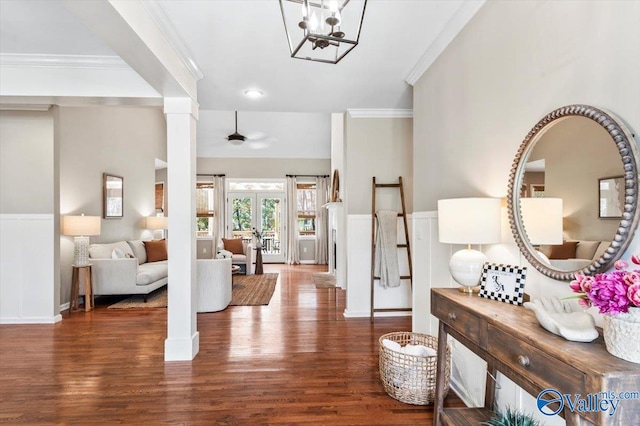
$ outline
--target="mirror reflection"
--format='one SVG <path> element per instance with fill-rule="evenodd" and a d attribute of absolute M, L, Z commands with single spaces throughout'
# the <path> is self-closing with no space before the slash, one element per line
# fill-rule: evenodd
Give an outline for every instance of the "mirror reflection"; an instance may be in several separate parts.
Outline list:
<path fill-rule="evenodd" d="M 561 271 L 577 271 L 588 266 L 605 252 L 619 227 L 620 214 L 601 217 L 602 203 L 611 212 L 620 212 L 624 205 L 624 197 L 620 207 L 620 197 L 600 199 L 599 189 L 604 179 L 623 175 L 624 169 L 620 155 L 608 132 L 596 122 L 586 117 L 572 116 L 553 121 L 533 142 L 533 148 L 525 160 L 524 174 L 520 185 L 521 209 L 523 216 L 523 224 L 527 238 L 537 251 L 538 259 Z M 537 207 L 533 199 L 559 200 L 560 204 L 539 203 Z M 526 198 L 529 203 L 529 209 L 535 209 L 535 213 L 526 214 L 523 204 Z M 536 220 L 543 220 L 542 224 L 535 224 Z"/>
<path fill-rule="evenodd" d="M 522 254 L 530 264 L 543 274 L 556 280 L 572 280 L 576 273 L 591 275 L 604 271 L 620 258 L 631 242 L 640 218 L 638 214 L 638 151 L 634 137 L 620 120 L 612 114 L 588 105 L 567 105 L 551 111 L 538 122 L 525 137 L 516 154 L 509 178 L 508 213 L 514 239 Z"/>

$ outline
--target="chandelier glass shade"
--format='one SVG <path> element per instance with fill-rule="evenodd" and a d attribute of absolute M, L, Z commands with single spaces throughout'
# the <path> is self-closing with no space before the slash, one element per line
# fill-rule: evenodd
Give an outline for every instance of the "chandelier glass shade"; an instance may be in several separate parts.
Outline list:
<path fill-rule="evenodd" d="M 279 0 L 287 37 L 291 53 L 291 57 L 301 59 L 336 64 L 358 44 L 360 32 L 366 6 L 367 0 Z"/>

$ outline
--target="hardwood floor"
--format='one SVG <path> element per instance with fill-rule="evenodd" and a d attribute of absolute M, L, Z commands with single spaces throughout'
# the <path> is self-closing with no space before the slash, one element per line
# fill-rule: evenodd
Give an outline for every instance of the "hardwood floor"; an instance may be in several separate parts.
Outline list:
<path fill-rule="evenodd" d="M 239 425 L 250 424 L 394 425 L 432 423 L 432 407 L 415 406 L 397 402 L 384 392 L 378 374 L 378 337 L 390 331 L 411 330 L 410 317 L 382 318 L 371 324 L 369 318 L 344 320 L 344 293 L 338 290 L 336 300 L 332 289 L 315 290 L 311 273 L 323 270 L 317 266 L 265 265 L 265 272 L 280 272 L 279 281 L 270 305 L 257 307 L 233 306 L 221 312 L 198 314 L 200 352 L 193 362 L 163 362 L 163 351 L 166 334 L 166 309 L 110 310 L 97 298 L 95 311 L 63 313 L 63 321 L 54 325 L 0 325 L 0 423 L 15 424 L 204 424 Z M 448 406 L 464 406 L 451 391 L 447 400 Z"/>

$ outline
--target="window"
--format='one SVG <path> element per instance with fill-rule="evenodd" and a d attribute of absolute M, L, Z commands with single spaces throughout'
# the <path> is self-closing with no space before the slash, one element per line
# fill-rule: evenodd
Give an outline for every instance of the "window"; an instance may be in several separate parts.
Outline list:
<path fill-rule="evenodd" d="M 298 230 L 299 236 L 315 236 L 316 204 L 316 187 L 315 183 L 297 183 L 297 202 L 298 224 Z"/>
<path fill-rule="evenodd" d="M 214 207 L 214 187 L 212 182 L 196 182 L 196 207 L 197 237 L 213 237 L 214 218 L 215 214 Z"/>

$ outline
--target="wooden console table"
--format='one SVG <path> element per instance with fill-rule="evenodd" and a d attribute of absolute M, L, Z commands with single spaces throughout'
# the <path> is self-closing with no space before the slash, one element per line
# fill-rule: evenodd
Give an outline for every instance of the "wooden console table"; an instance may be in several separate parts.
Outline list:
<path fill-rule="evenodd" d="M 631 363 L 610 355 L 606 350 L 602 336 L 590 343 L 570 342 L 543 329 L 537 321 L 533 313 L 525 308 L 462 293 L 454 289 L 431 289 L 431 313 L 439 319 L 438 360 L 443 360 L 448 334 L 453 337 L 487 362 L 488 373 L 495 377 L 498 370 L 536 398 L 544 389 L 555 389 L 562 394 L 580 394 L 582 398 L 602 391 L 627 392 L 640 392 L 640 364 Z M 495 400 L 495 381 L 488 376 L 486 382 L 485 406 L 481 408 L 443 408 L 444 364 L 439 362 L 437 368 L 434 425 L 475 425 L 490 419 Z M 566 403 L 562 414 L 568 425 L 640 425 L 640 399 L 627 399 L 620 401 L 614 416 L 600 412 L 572 412 Z"/>

